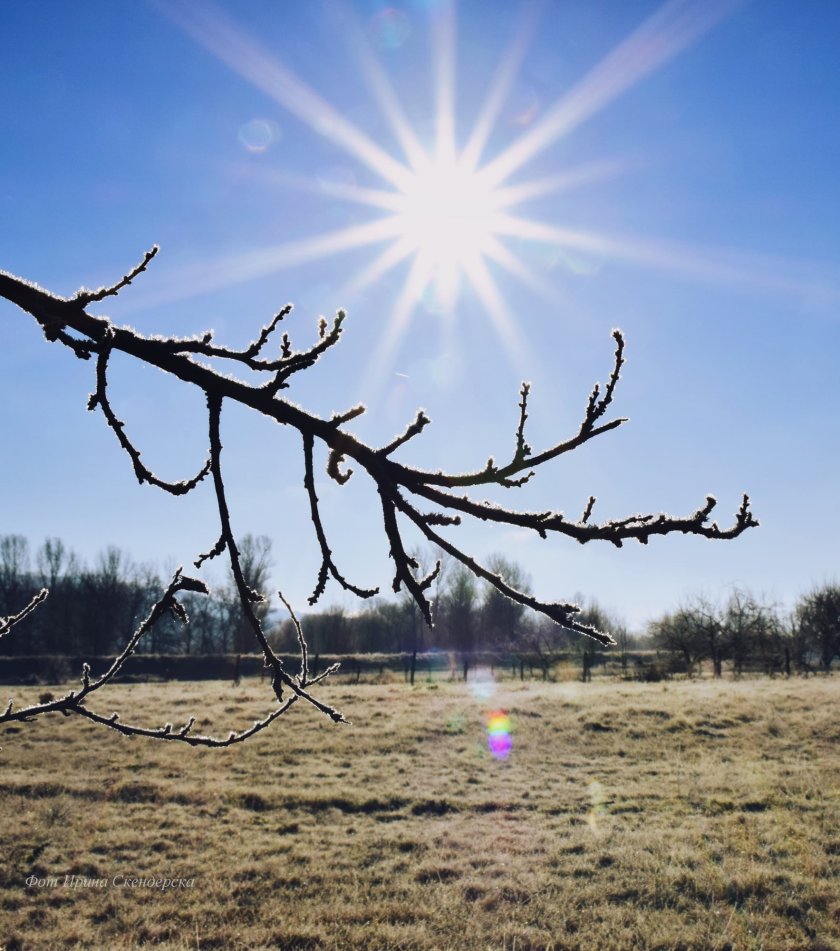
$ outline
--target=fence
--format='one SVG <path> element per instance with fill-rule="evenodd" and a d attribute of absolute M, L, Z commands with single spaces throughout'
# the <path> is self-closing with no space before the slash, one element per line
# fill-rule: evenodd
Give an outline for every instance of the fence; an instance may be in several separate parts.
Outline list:
<path fill-rule="evenodd" d="M 341 664 L 339 670 L 333 677 L 340 682 L 427 681 L 470 680 L 489 674 L 495 679 L 588 679 L 610 676 L 653 681 L 680 672 L 676 658 L 649 651 L 618 652 L 595 650 L 583 652 L 522 653 L 506 652 L 444 652 L 382 654 L 316 655 L 310 656 L 310 669 L 316 673 L 335 663 Z M 193 655 L 137 655 L 130 657 L 116 682 L 231 680 L 266 675 L 261 656 L 255 654 Z M 89 663 L 94 676 L 104 672 L 113 661 L 113 657 L 39 655 L 16 657 L 0 657 L 0 683 L 12 685 L 44 685 L 72 682 L 80 677 L 83 663 Z M 294 672 L 299 661 L 296 655 L 281 655 L 288 670 Z"/>

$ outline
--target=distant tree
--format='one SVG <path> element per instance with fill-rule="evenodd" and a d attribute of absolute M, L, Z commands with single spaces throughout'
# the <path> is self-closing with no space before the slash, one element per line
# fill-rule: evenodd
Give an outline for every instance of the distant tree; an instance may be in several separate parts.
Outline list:
<path fill-rule="evenodd" d="M 824 671 L 830 671 L 834 658 L 840 657 L 840 586 L 836 584 L 827 584 L 812 591 L 800 599 L 795 608 L 796 623 L 802 642 L 801 648 L 802 652 L 810 651 L 814 653 Z"/>
<path fill-rule="evenodd" d="M 806 676 L 816 672 L 819 661 L 819 656 L 812 641 L 811 633 L 807 625 L 803 627 L 801 614 L 797 605 L 788 617 L 784 630 L 784 647 L 786 659 L 786 670 L 789 675 L 793 668 Z"/>
<path fill-rule="evenodd" d="M 610 630 L 616 642 L 623 676 L 628 677 L 628 651 L 636 645 L 637 638 L 630 633 L 626 621 L 617 614 L 603 606 L 593 598 L 585 600 L 583 594 L 577 593 L 574 598 L 582 603 L 581 618 L 584 622 L 603 629 Z M 571 637 L 566 633 L 565 637 L 555 639 L 556 648 L 570 651 L 582 666 L 586 663 L 590 668 L 595 660 L 595 645 L 586 639 Z"/>
<path fill-rule="evenodd" d="M 409 649 L 414 637 L 414 616 L 407 614 L 405 603 L 376 598 L 371 609 L 362 613 L 357 624 L 358 632 L 354 644 L 356 650 L 369 652 L 403 652 Z"/>
<path fill-rule="evenodd" d="M 626 623 L 622 620 L 615 623 L 610 629 L 615 639 L 618 649 L 623 678 L 628 679 L 629 652 L 636 639 L 630 632 Z"/>
<path fill-rule="evenodd" d="M 721 608 L 705 596 L 694 596 L 679 608 L 652 622 L 648 631 L 655 646 L 680 657 L 687 672 L 691 674 L 698 670 L 704 660 L 711 660 L 714 678 L 722 677 L 724 661 L 729 661 L 737 678 L 749 667 L 773 674 L 784 669 L 784 634 L 782 622 L 775 607 L 764 603 L 749 592 L 735 588 Z"/>
<path fill-rule="evenodd" d="M 297 647 L 297 632 L 292 619 L 287 617 L 280 620 L 272 629 L 269 633 L 269 641 L 273 650 L 278 653 L 290 653 L 295 651 Z"/>
<path fill-rule="evenodd" d="M 558 651 L 568 646 L 568 632 L 538 615 L 531 613 L 521 619 L 518 632 L 520 675 L 524 673 L 525 658 L 531 669 L 535 666 L 540 670 L 543 680 L 548 679 L 551 670 L 557 659 Z"/>
<path fill-rule="evenodd" d="M 83 571 L 80 579 L 82 616 L 80 622 L 84 635 L 84 649 L 96 655 L 106 655 L 130 637 L 144 599 L 134 580 L 134 566 L 129 556 L 117 546 L 111 545 L 99 554 L 93 567 Z"/>
<path fill-rule="evenodd" d="M 525 604 L 507 598 L 497 586 L 485 585 L 481 609 L 482 636 L 492 645 L 513 650 L 525 648 L 520 639 L 522 621 L 525 611 Z M 530 592 L 530 582 L 520 565 L 500 554 L 494 554 L 487 560 L 490 571 L 508 585 L 526 593 Z"/>
<path fill-rule="evenodd" d="M 56 588 L 65 577 L 74 575 L 78 571 L 77 559 L 74 553 L 68 550 L 60 537 L 47 538 L 38 550 L 36 560 L 40 581 L 42 585 L 51 589 Z"/>
<path fill-rule="evenodd" d="M 446 639 L 447 646 L 462 652 L 473 652 L 478 646 L 479 629 L 478 602 L 478 586 L 474 575 L 465 566 L 458 564 L 452 572 L 441 600 L 439 628 L 443 628 Z"/>
<path fill-rule="evenodd" d="M 677 532 L 717 539 L 734 538 L 756 523 L 745 495 L 729 529 L 709 520 L 716 503 L 713 496 L 687 517 L 642 514 L 601 522 L 592 521 L 594 497 L 589 499 L 580 518 L 572 521 L 557 511 L 519 511 L 472 498 L 465 490 L 494 486 L 522 486 L 546 463 L 625 423 L 621 417 L 606 421 L 624 361 L 624 337 L 616 331 L 614 364 L 603 389 L 596 383 L 585 405 L 580 424 L 571 436 L 535 454 L 525 436 L 530 385 L 524 382 L 520 391 L 519 414 L 510 461 L 499 465 L 492 458 L 473 472 L 454 473 L 408 466 L 392 458 L 397 450 L 431 422 L 421 409 L 402 433 L 383 446 L 367 446 L 345 427 L 366 408 L 357 405 L 324 420 L 281 396 L 296 373 L 312 367 L 340 339 L 345 315 L 340 311 L 330 326 L 322 317 L 315 344 L 296 351 L 287 332 L 281 336 L 278 356 L 266 357 L 264 349 L 291 308 L 285 306 L 247 347 L 238 350 L 216 344 L 211 331 L 193 339 L 144 335 L 88 312 L 88 307 L 116 295 L 143 272 L 158 251 L 155 246 L 140 264 L 111 286 L 62 298 L 26 281 L 0 271 L 0 294 L 36 319 L 48 341 L 60 343 L 81 360 L 96 360 L 96 386 L 87 408 L 100 410 L 128 457 L 139 481 L 175 495 L 187 494 L 209 476 L 217 500 L 218 528 L 208 532 L 211 547 L 194 562 L 198 568 L 208 559 L 227 554 L 243 614 L 268 668 L 277 705 L 250 729 L 222 740 L 194 735 L 192 720 L 181 729 L 136 727 L 93 711 L 87 705 L 89 696 L 112 680 L 145 634 L 168 613 L 187 619 L 178 594 L 187 591 L 207 593 L 207 585 L 177 571 L 160 599 L 130 637 L 111 670 L 94 681 L 85 670 L 81 688 L 54 701 L 0 714 L 0 722 L 27 721 L 55 711 L 78 715 L 121 732 L 203 745 L 231 745 L 263 729 L 301 698 L 336 721 L 342 714 L 318 699 L 311 689 L 319 678 L 309 675 L 307 644 L 300 633 L 300 670 L 292 674 L 270 645 L 263 621 L 255 610 L 264 597 L 248 583 L 232 525 L 222 469 L 221 414 L 226 402 L 245 406 L 301 434 L 303 482 L 322 561 L 309 603 L 317 603 L 330 579 L 361 597 L 372 597 L 379 589 L 357 587 L 337 567 L 321 519 L 314 475 L 316 442 L 326 450 L 328 476 L 342 486 L 356 469 L 365 472 L 376 488 L 389 552 L 394 568 L 393 590 L 407 589 L 430 626 L 434 622 L 428 593 L 441 566 L 420 576 L 402 534 L 408 522 L 427 542 L 438 547 L 517 606 L 510 619 L 527 607 L 574 631 L 606 645 L 614 643 L 609 633 L 580 622 L 575 604 L 540 600 L 508 578 L 473 558 L 438 529 L 456 526 L 466 517 L 532 531 L 545 538 L 550 532 L 583 543 L 600 539 L 619 546 L 629 539 L 647 543 L 652 537 Z M 108 392 L 110 359 L 113 352 L 124 353 L 201 389 L 207 402 L 209 456 L 194 477 L 182 482 L 164 482 L 148 467 L 111 406 Z M 245 383 L 217 369 L 220 360 L 263 377 L 257 383 Z M 13 605 L 5 610 L 17 611 L 0 629 L 7 633 L 29 610 Z M 504 609 L 491 600 L 494 623 L 504 624 Z"/>
<path fill-rule="evenodd" d="M 787 635 L 786 626 L 777 605 L 762 600 L 759 604 L 763 622 L 757 628 L 755 638 L 755 659 L 758 665 L 766 674 L 773 676 L 785 669 L 785 650 Z"/>
<path fill-rule="evenodd" d="M 316 653 L 342 653 L 347 650 L 349 625 L 344 608 L 340 605 L 334 605 L 324 611 L 307 615 L 303 620 L 303 630 L 312 651 Z"/>
<path fill-rule="evenodd" d="M 618 638 L 623 638 L 625 645 L 629 640 L 624 622 L 611 615 L 609 611 L 592 598 L 581 607 L 581 617 L 584 622 L 600 629 L 608 629 L 617 633 Z M 575 639 L 569 643 L 572 653 L 576 655 L 581 666 L 582 674 L 581 679 L 585 682 L 591 680 L 591 672 L 596 660 L 595 645 L 590 641 L 583 639 Z M 626 672 L 626 648 L 623 653 L 623 666 Z M 578 600 L 583 601 L 583 595 L 575 595 Z"/>
<path fill-rule="evenodd" d="M 705 645 L 703 657 L 711 660 L 713 676 L 716 680 L 722 677 L 726 648 L 724 635 L 725 623 L 722 612 L 710 599 L 701 595 L 693 599 L 686 609 L 691 615 L 693 622 Z"/>
<path fill-rule="evenodd" d="M 77 589 L 80 566 L 76 555 L 68 549 L 59 537 L 46 538 L 36 553 L 37 574 L 36 579 L 37 587 L 49 589 L 51 596 L 36 615 L 41 632 L 39 640 L 40 649 L 48 654 L 66 653 L 73 643 L 78 641 L 78 614 L 80 608 Z"/>
<path fill-rule="evenodd" d="M 28 540 L 23 536 L 16 534 L 0 536 L 0 616 L 12 615 L 35 595 L 29 573 L 29 549 Z M 16 653 L 33 653 L 32 646 L 33 617 L 28 624 L 29 637 L 26 643 L 20 642 L 12 647 Z"/>
<path fill-rule="evenodd" d="M 650 624 L 649 631 L 652 642 L 657 649 L 674 653 L 682 658 L 687 673 L 691 677 L 699 663 L 706 655 L 708 647 L 703 628 L 698 622 L 698 615 L 690 609 L 685 608 L 669 613 Z"/>
<path fill-rule="evenodd" d="M 225 653 L 223 646 L 228 639 L 229 623 L 229 607 L 226 601 L 218 596 L 197 594 L 188 592 L 181 597 L 190 620 L 190 624 L 180 625 L 179 649 L 185 654 L 208 654 Z M 176 633 L 179 628 L 175 627 Z"/>
<path fill-rule="evenodd" d="M 723 634 L 726 654 L 731 662 L 735 676 L 740 677 L 752 657 L 759 657 L 762 644 L 770 635 L 773 625 L 771 613 L 749 592 L 736 588 L 727 600 L 723 613 Z"/>

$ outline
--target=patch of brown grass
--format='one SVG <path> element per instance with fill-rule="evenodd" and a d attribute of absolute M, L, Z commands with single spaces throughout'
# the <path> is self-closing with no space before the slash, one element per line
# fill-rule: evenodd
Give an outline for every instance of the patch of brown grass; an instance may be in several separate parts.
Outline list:
<path fill-rule="evenodd" d="M 338 727 L 299 706 L 248 744 L 216 752 L 123 738 L 62 717 L 3 735 L 0 759 L 0 818 L 5 856 L 0 872 L 0 947 L 21 949 L 90 948 L 234 949 L 613 949 L 840 949 L 840 728 L 837 721 L 838 681 L 636 684 L 498 684 L 494 696 L 478 701 L 463 684 L 332 686 L 323 693 L 355 722 Z M 196 711 L 220 734 L 259 716 L 262 690 L 247 682 L 238 688 L 204 684 L 130 685 L 113 689 L 113 701 L 127 720 L 157 723 Z M 513 751 L 499 761 L 488 753 L 484 721 L 489 708 L 504 708 L 512 719 Z M 113 886 L 113 876 L 194 879 L 193 888 L 167 890 Z M 64 876 L 107 881 L 107 887 L 70 887 Z M 58 885 L 26 886 L 28 876 L 59 879 Z"/>

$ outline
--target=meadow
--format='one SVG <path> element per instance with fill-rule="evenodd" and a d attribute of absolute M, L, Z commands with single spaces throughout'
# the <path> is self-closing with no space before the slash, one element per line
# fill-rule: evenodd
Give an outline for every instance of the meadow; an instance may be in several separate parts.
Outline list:
<path fill-rule="evenodd" d="M 242 745 L 219 751 L 121 737 L 70 717 L 7 728 L 0 736 L 0 818 L 4 859 L 0 876 L 0 947 L 7 951 L 85 947 L 100 949 L 410 949 L 535 951 L 539 949 L 811 949 L 840 949 L 840 680 L 832 678 L 651 683 L 526 682 L 327 684 L 322 695 L 345 713 L 353 725 L 335 725 L 299 704 L 267 732 Z M 266 686 L 247 679 L 239 687 L 224 683 L 123 685 L 111 688 L 110 701 L 126 720 L 178 724 L 196 712 L 202 733 L 245 726 L 264 710 Z M 488 716 L 499 709 L 507 713 L 511 743 L 506 755 L 493 755 L 488 742 Z M 165 878 L 190 883 L 166 890 L 132 883 Z M 4 688 L 9 695 L 36 697 L 38 689 Z"/>

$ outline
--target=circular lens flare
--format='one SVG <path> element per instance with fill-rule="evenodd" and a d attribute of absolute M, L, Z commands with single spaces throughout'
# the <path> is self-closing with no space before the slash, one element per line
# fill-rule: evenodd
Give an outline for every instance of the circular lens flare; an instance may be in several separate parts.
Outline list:
<path fill-rule="evenodd" d="M 250 153 L 261 153 L 266 151 L 281 138 L 279 126 L 274 121 L 261 118 L 255 118 L 244 124 L 239 128 L 238 137 L 240 142 Z"/>
<path fill-rule="evenodd" d="M 411 21 L 404 11 L 389 7 L 382 10 L 371 18 L 369 25 L 371 35 L 376 45 L 387 50 L 396 50 L 403 46 L 411 32 Z"/>

